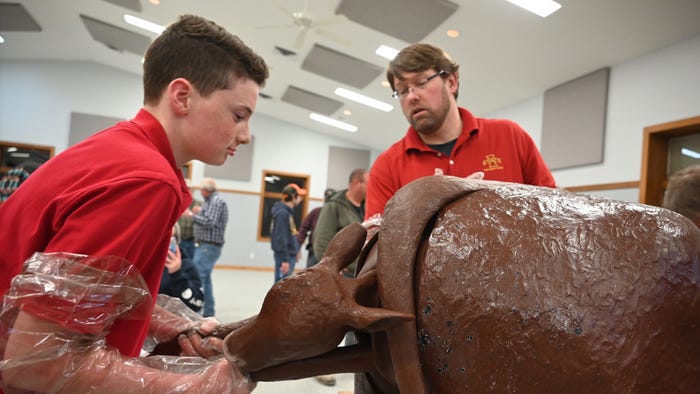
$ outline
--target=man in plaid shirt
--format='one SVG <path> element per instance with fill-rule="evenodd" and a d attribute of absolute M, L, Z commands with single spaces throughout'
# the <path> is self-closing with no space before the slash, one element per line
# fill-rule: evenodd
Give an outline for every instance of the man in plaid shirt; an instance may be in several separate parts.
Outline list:
<path fill-rule="evenodd" d="M 228 210 L 227 205 L 216 189 L 215 181 L 209 177 L 202 181 L 201 194 L 204 199 L 203 206 L 193 208 L 193 225 L 195 242 L 196 246 L 193 261 L 200 274 L 204 292 L 204 305 L 202 313 L 204 317 L 211 317 L 215 316 L 213 291 L 211 275 L 214 266 L 221 254 L 224 238 L 225 229 L 228 221 Z"/>

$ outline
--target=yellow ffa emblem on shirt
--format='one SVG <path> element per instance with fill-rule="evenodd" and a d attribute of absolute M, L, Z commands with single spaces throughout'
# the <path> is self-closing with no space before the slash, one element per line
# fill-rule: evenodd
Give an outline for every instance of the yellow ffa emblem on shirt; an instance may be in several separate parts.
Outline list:
<path fill-rule="evenodd" d="M 488 156 L 487 154 L 485 160 L 482 161 L 484 171 L 488 171 L 504 169 L 501 165 L 502 160 L 499 158 L 494 155 L 496 154 L 489 154 Z"/>

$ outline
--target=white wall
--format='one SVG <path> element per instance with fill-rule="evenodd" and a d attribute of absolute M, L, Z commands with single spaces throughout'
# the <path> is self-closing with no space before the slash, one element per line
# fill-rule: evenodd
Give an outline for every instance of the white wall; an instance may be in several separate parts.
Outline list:
<path fill-rule="evenodd" d="M 602 163 L 574 168 L 552 171 L 559 186 L 563 187 L 607 183 L 635 181 L 640 179 L 644 127 L 700 115 L 700 36 L 699 36 L 619 65 L 612 65 L 609 83 L 609 90 L 605 137 L 604 158 Z M 520 123 L 533 137 L 539 146 L 541 136 L 543 93 L 520 103 L 484 116 L 508 118 Z M 615 193 L 594 193 L 624 200 L 638 201 L 638 189 L 625 189 Z"/>
<path fill-rule="evenodd" d="M 643 130 L 646 126 L 700 115 L 700 36 L 611 68 L 604 156 L 604 163 L 556 171 L 554 175 L 560 187 L 633 181 L 640 179 Z M 71 111 L 124 118 L 132 117 L 140 107 L 142 92 L 140 77 L 97 64 L 82 62 L 16 62 L 0 61 L 0 139 L 56 146 L 57 153 L 66 148 Z M 219 181 L 220 188 L 259 192 L 262 169 L 311 174 L 311 196 L 321 197 L 325 187 L 328 146 L 337 146 L 365 149 L 339 140 L 261 115 L 256 113 L 251 122 L 252 131 L 256 138 L 251 182 Z M 256 242 L 259 199 L 256 195 L 226 193 L 231 217 L 221 264 L 272 267 L 273 259 L 268 244 Z M 483 116 L 509 118 L 521 124 L 539 145 L 541 136 L 543 92 L 522 102 Z M 596 194 L 623 200 L 637 201 L 637 189 L 624 189 Z M 194 182 L 201 180 L 203 169 L 198 163 L 194 169 Z M 372 161 L 379 152 L 371 152 Z M 311 202 L 309 210 L 319 203 Z"/>

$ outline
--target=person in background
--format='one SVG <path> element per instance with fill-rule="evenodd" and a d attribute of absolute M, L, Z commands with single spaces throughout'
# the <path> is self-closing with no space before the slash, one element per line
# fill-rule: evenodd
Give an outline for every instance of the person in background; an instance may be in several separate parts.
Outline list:
<path fill-rule="evenodd" d="M 679 213 L 692 221 L 700 228 L 700 165 L 694 165 L 677 171 L 670 177 L 668 185 L 664 194 L 663 207 Z"/>
<path fill-rule="evenodd" d="M 144 100 L 142 109 L 130 120 L 121 122 L 61 152 L 38 168 L 0 207 L 0 294 L 3 298 L 0 326 L 2 350 L 0 389 L 6 392 L 126 393 L 145 392 L 247 392 L 255 386 L 224 358 L 209 358 L 222 351 L 221 345 L 210 347 L 216 338 L 204 337 L 219 325 L 214 319 L 203 319 L 193 326 L 155 304 L 174 223 L 193 200 L 179 168 L 194 159 L 217 167 L 234 155 L 238 146 L 250 142 L 249 120 L 255 110 L 259 92 L 270 72 L 264 60 L 235 36 L 213 22 L 195 15 L 183 15 L 150 44 L 143 59 Z M 139 359 L 147 335 L 157 335 L 161 341 L 177 340 L 182 356 L 200 356 L 196 363 L 167 367 Z M 37 266 L 23 263 L 39 259 L 48 271 L 35 271 Z M 93 266 L 89 263 L 106 261 L 120 264 Z M 57 259 L 57 252 L 79 254 Z M 86 288 L 95 291 L 89 295 L 79 290 Z M 46 285 L 39 289 L 33 285 L 39 281 Z M 71 275 L 75 267 L 82 275 Z M 82 286 L 69 285 L 77 280 Z"/>
<path fill-rule="evenodd" d="M 457 104 L 459 84 L 459 66 L 441 49 L 425 43 L 416 43 L 403 48 L 389 64 L 386 75 L 388 81 L 410 126 L 405 136 L 378 156 L 371 168 L 367 188 L 366 219 L 382 213 L 387 202 L 401 187 L 418 178 L 439 174 L 463 177 L 469 176 L 491 180 L 555 187 L 555 181 L 531 137 L 520 126 L 509 120 L 479 118 Z"/>
<path fill-rule="evenodd" d="M 184 256 L 180 251 L 178 239 L 178 226 L 177 222 L 173 229 L 173 236 L 172 236 L 159 288 L 159 293 L 180 299 L 184 304 L 195 312 L 200 313 L 204 302 L 200 275 L 191 259 Z"/>
<path fill-rule="evenodd" d="M 348 181 L 348 188 L 333 194 L 325 203 L 322 208 L 314 231 L 313 246 L 315 255 L 320 260 L 323 256 L 331 240 L 337 232 L 346 226 L 356 222 L 362 222 L 364 215 L 364 209 L 368 172 L 363 168 L 357 168 L 351 172 Z M 327 386 L 333 386 L 337 383 L 334 375 L 320 375 L 315 377 L 318 382 Z M 357 263 L 357 259 L 344 269 L 341 274 L 348 279 L 354 277 Z M 347 333 L 345 340 L 346 345 L 356 344 L 353 334 Z"/>
<path fill-rule="evenodd" d="M 313 249 L 313 235 L 322 206 L 321 207 L 317 207 L 310 211 L 304 219 L 296 237 L 299 247 L 302 247 L 308 236 L 308 242 L 306 246 L 307 254 L 306 268 L 309 268 L 313 266 L 318 262 Z M 327 188 L 324 192 L 324 203 L 330 199 L 336 191 L 331 188 Z"/>
<path fill-rule="evenodd" d="M 331 197 L 323 206 L 314 232 L 314 237 L 313 241 L 315 254 L 320 260 L 323 256 L 331 240 L 335 234 L 346 226 L 353 223 L 362 222 L 365 215 L 365 199 L 367 188 L 368 171 L 362 168 L 357 168 L 351 172 L 348 182 L 348 188 L 340 191 Z M 356 261 L 343 270 L 343 275 L 350 278 L 354 277 L 356 264 Z"/>
<path fill-rule="evenodd" d="M 202 180 L 200 193 L 204 199 L 204 203 L 201 207 L 195 206 L 191 212 L 195 241 L 194 263 L 200 274 L 204 292 L 204 305 L 202 313 L 204 317 L 215 317 L 215 302 L 211 277 L 214 266 L 220 257 L 225 239 L 225 231 L 228 220 L 228 209 L 227 204 L 217 190 L 215 181 L 209 177 Z"/>
<path fill-rule="evenodd" d="M 0 178 L 0 204 L 7 200 L 12 193 L 40 166 L 49 159 L 48 154 L 34 149 L 29 151 L 27 159 L 23 161 L 15 166 Z"/>
<path fill-rule="evenodd" d="M 192 215 L 184 214 L 178 219 L 178 226 L 180 230 L 179 247 L 183 257 L 192 260 L 194 257 L 195 245 L 193 223 L 193 219 Z M 191 211 L 202 205 L 201 200 L 194 199 L 188 209 Z"/>
<path fill-rule="evenodd" d="M 297 233 L 293 215 L 293 209 L 303 201 L 303 196 L 306 195 L 306 190 L 293 183 L 285 186 L 282 190 L 282 200 L 275 203 L 271 209 L 271 227 L 270 231 L 271 245 L 275 262 L 274 283 L 292 274 L 294 271 L 296 261 L 300 254 L 295 237 Z"/>

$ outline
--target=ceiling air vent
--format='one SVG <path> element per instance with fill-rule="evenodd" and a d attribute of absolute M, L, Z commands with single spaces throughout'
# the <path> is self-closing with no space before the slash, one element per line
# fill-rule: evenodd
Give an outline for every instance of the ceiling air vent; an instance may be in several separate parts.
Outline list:
<path fill-rule="evenodd" d="M 0 3 L 0 31 L 21 31 L 25 32 L 32 31 L 41 31 L 42 29 L 36 21 L 21 4 L 15 3 Z"/>
<path fill-rule="evenodd" d="M 140 56 L 144 55 L 152 40 L 148 37 L 96 19 L 81 14 L 80 17 L 93 39 L 104 44 L 111 49 L 121 52 L 127 51 Z"/>

